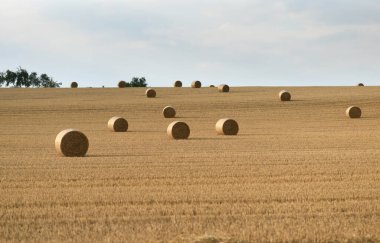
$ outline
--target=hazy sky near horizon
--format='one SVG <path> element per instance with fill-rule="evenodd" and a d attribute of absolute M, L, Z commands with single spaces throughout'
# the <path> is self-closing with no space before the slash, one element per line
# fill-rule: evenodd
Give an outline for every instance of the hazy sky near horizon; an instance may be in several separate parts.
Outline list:
<path fill-rule="evenodd" d="M 241 86 L 334 85 L 352 85 L 360 81 L 368 85 L 380 85 L 380 0 L 319 0 L 315 1 L 295 0 L 270 1 L 262 0 L 193 0 L 189 1 L 161 0 L 32 0 L 0 0 L 0 72 L 20 66 L 30 71 L 45 73 L 67 86 L 73 81 L 78 81 L 80 86 L 115 86 L 119 80 L 129 81 L 134 76 L 145 76 L 150 86 L 171 86 L 177 78 L 187 86 L 194 80 L 200 80 L 204 85 L 224 83 Z"/>

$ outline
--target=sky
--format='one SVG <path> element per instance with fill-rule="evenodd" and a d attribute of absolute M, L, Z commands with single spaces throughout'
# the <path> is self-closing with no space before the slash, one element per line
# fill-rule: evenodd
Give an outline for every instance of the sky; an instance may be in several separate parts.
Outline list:
<path fill-rule="evenodd" d="M 232 86 L 280 86 L 353 85 L 361 81 L 366 85 L 380 85 L 380 0 L 272 0 L 134 0 L 0 0 L 0 71 L 15 70 L 20 66 L 31 72 L 46 73 L 67 88 L 72 81 L 77 81 L 81 87 L 115 87 L 119 80 L 130 81 L 132 77 L 146 77 L 148 84 L 153 87 L 172 86 L 175 80 L 181 80 L 186 87 L 194 80 L 200 80 L 203 85 L 226 83 Z"/>

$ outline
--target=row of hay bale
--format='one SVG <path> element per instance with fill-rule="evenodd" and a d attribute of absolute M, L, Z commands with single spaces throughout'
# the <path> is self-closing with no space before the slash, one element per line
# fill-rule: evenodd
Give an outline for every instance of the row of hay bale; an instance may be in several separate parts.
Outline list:
<path fill-rule="evenodd" d="M 55 142 L 55 146 L 58 153 L 64 156 L 72 157 L 85 156 L 89 147 L 89 141 L 85 134 L 75 129 L 65 129 L 56 136 Z M 179 121 L 174 121 L 167 126 L 167 134 L 170 138 L 177 139 L 187 139 L 190 135 L 190 127 L 185 122 Z M 239 128 L 238 124 L 235 120 L 228 118 L 224 118 L 217 121 L 215 127 L 217 134 L 224 135 L 237 135 Z M 128 128 L 128 124 L 127 120 L 121 117 L 113 117 L 107 122 L 108 129 L 114 132 L 127 132 Z M 346 115 L 351 118 L 361 118 L 361 109 L 355 106 L 347 107 Z M 162 111 L 164 118 L 171 118 L 175 117 L 176 113 L 175 109 L 170 106 L 166 106 Z M 291 101 L 291 95 L 289 91 L 283 90 L 278 94 L 281 101 Z M 156 93 L 154 89 L 147 89 L 146 92 L 147 97 L 155 97 Z"/>
<path fill-rule="evenodd" d="M 152 88 L 148 88 L 147 90 L 146 88 L 145 95 L 149 98 L 155 98 L 157 94 L 156 90 Z M 218 91 L 223 93 L 228 92 L 229 92 L 229 86 L 224 84 L 218 87 Z"/>
<path fill-rule="evenodd" d="M 61 155 L 69 157 L 78 157 L 85 156 L 89 147 L 89 141 L 85 134 L 75 129 L 65 129 L 56 136 L 55 143 L 56 151 Z M 190 135 L 190 128 L 187 123 L 180 121 L 174 121 L 167 126 L 167 135 L 171 138 L 178 140 L 179 139 L 187 139 Z M 218 120 L 215 126 L 216 133 L 219 135 L 237 135 L 239 130 L 239 125 L 234 119 L 226 118 Z M 127 132 L 129 125 L 126 119 L 121 117 L 111 117 L 107 124 L 108 129 L 114 132 Z M 361 109 L 358 107 L 352 106 L 346 109 L 346 115 L 351 118 L 359 118 L 361 115 Z M 176 112 L 174 108 L 170 106 L 166 106 L 163 110 L 163 116 L 166 118 L 171 118 L 175 117 Z"/>
<path fill-rule="evenodd" d="M 351 106 L 346 109 L 346 116 L 350 118 L 360 118 L 362 114 L 361 110 L 359 107 L 355 106 Z M 279 97 L 281 101 L 289 101 L 291 100 L 291 96 L 290 92 L 286 90 L 283 90 L 279 92 Z"/>
<path fill-rule="evenodd" d="M 218 90 L 219 90 L 222 92 L 229 92 L 229 86 L 225 84 L 222 84 L 218 86 Z M 201 82 L 197 80 L 192 82 L 191 85 L 192 88 L 201 88 L 202 86 Z M 118 82 L 118 87 L 121 88 L 126 88 L 128 83 L 122 80 Z M 182 87 L 182 82 L 179 80 L 178 80 L 174 82 L 174 87 Z M 74 82 L 71 83 L 70 87 L 73 88 L 78 88 L 78 83 L 74 81 Z M 210 87 L 215 87 L 214 85 L 210 85 Z"/>
<path fill-rule="evenodd" d="M 202 86 L 201 82 L 197 80 L 198 81 L 194 81 L 191 83 L 191 87 L 194 88 L 201 88 Z M 174 82 L 174 87 L 182 87 L 182 82 L 179 80 L 178 80 Z M 362 83 L 358 83 L 357 86 L 364 86 L 364 84 Z M 209 87 L 215 87 L 214 85 L 210 85 Z M 217 87 L 220 88 L 221 88 L 221 86 Z M 229 91 L 224 91 L 227 92 Z"/>
<path fill-rule="evenodd" d="M 229 86 L 225 84 L 222 84 L 218 86 L 219 91 L 224 92 L 229 92 Z M 200 88 L 202 87 L 202 83 L 200 81 L 196 80 L 191 83 L 191 87 L 194 88 Z M 119 80 L 118 87 L 121 88 L 125 88 L 127 87 L 127 83 L 125 81 L 121 80 L 120 82 Z M 177 79 L 174 83 L 174 87 L 178 87 L 176 88 L 182 87 L 182 81 L 178 80 Z M 74 82 L 71 83 L 70 87 L 73 88 L 78 88 L 78 83 L 74 81 Z M 364 86 L 364 84 L 362 83 L 358 83 L 357 86 Z M 210 85 L 209 87 L 215 87 L 214 85 Z"/>
<path fill-rule="evenodd" d="M 89 146 L 89 141 L 86 135 L 80 131 L 75 129 L 65 129 L 59 133 L 56 137 L 55 142 L 55 146 L 57 153 L 63 156 L 72 157 L 80 157 L 85 156 L 88 150 Z M 167 135 L 171 138 L 178 140 L 179 139 L 187 139 L 190 135 L 190 128 L 187 123 L 180 121 L 174 121 L 168 125 L 167 130 Z M 218 120 L 215 126 L 216 131 L 218 135 L 237 135 L 239 130 L 239 125 L 235 120 L 228 118 L 224 118 Z M 113 117 L 107 122 L 108 129 L 114 132 L 127 132 L 128 128 L 128 124 L 127 120 L 121 117 Z M 356 107 L 349 107 L 346 112 L 347 116 L 354 118 L 360 117 L 361 113 L 360 108 Z M 164 117 L 165 115 L 165 108 L 164 110 Z"/>
<path fill-rule="evenodd" d="M 282 90 L 281 92 L 280 90 L 279 96 L 281 101 L 290 101 L 291 99 L 291 95 L 288 91 L 284 90 Z M 152 98 L 156 97 L 157 93 L 154 88 L 148 88 L 147 90 L 146 88 L 145 94 L 148 98 Z M 229 86 L 225 84 L 223 84 L 218 87 L 219 92 L 229 92 Z"/>
<path fill-rule="evenodd" d="M 284 101 L 290 101 L 291 97 L 290 93 L 288 91 L 284 90 L 282 92 L 281 90 L 279 95 L 281 100 Z M 145 94 L 148 98 L 152 98 L 156 97 L 157 93 L 154 88 L 148 88 L 147 90 L 146 88 Z M 222 84 L 218 86 L 218 91 L 221 92 L 228 92 L 230 91 L 230 87 L 226 84 Z M 73 82 L 71 86 L 73 88 L 77 88 L 78 86 L 79 85 L 75 82 Z M 195 82 L 199 82 L 200 83 L 199 81 L 195 81 Z M 179 82 L 181 81 L 177 81 L 175 82 Z M 199 86 L 200 88 L 200 85 Z"/>
<path fill-rule="evenodd" d="M 218 91 L 221 92 L 229 92 L 230 88 L 227 84 L 222 84 L 218 86 Z M 155 97 L 155 90 L 151 89 L 147 89 L 149 90 L 146 90 L 146 95 L 149 97 Z M 191 86 L 193 88 L 201 88 L 201 82 L 199 81 L 194 81 Z M 126 88 L 126 86 L 127 86 L 125 81 L 119 81 L 118 86 L 120 88 Z M 174 85 L 174 87 L 182 87 L 182 82 L 178 80 L 177 80 Z M 78 88 L 78 83 L 76 82 L 72 82 L 71 84 L 71 88 Z M 210 87 L 215 87 L 214 85 L 210 85 Z"/>
<path fill-rule="evenodd" d="M 70 157 L 78 157 L 85 156 L 89 147 L 89 141 L 85 134 L 75 129 L 65 129 L 56 136 L 55 145 L 56 150 L 60 155 Z M 179 139 L 187 139 L 190 135 L 190 128 L 187 123 L 180 121 L 174 121 L 167 126 L 167 134 L 170 138 L 178 140 Z M 239 125 L 234 119 L 226 118 L 218 120 L 215 126 L 216 133 L 219 135 L 237 135 L 239 131 Z M 127 120 L 121 117 L 111 117 L 107 124 L 108 129 L 114 132 L 127 132 L 129 126 Z M 361 111 L 359 107 L 351 106 L 346 111 L 347 116 L 351 118 L 359 118 L 361 115 Z M 165 118 L 171 118 L 175 117 L 176 112 L 174 108 L 170 106 L 166 106 L 163 110 L 163 114 Z"/>
<path fill-rule="evenodd" d="M 361 110 L 359 107 L 355 106 L 349 106 L 346 111 L 346 115 L 351 118 L 360 118 L 361 116 Z M 291 100 L 291 96 L 290 92 L 286 90 L 283 90 L 279 92 L 279 97 L 281 101 L 289 101 Z M 145 93 L 148 98 L 152 98 L 156 97 L 156 93 L 157 94 L 155 90 L 151 88 L 150 88 L 145 91 Z M 225 84 L 222 84 L 218 86 L 219 93 L 220 92 L 229 92 L 229 86 Z M 74 85 L 74 88 L 78 87 L 78 84 L 76 82 L 72 82 L 72 88 Z M 194 85 L 198 86 L 198 82 L 199 82 L 199 86 L 200 88 L 200 83 L 199 81 L 193 81 Z M 364 84 L 359 82 L 358 86 L 364 86 Z M 180 85 L 176 82 L 182 82 L 177 80 L 174 85 Z M 179 84 L 182 85 L 182 84 L 183 83 Z"/>
<path fill-rule="evenodd" d="M 346 111 L 346 115 L 351 118 L 360 118 L 361 116 L 361 110 L 359 107 L 355 106 L 349 106 Z M 291 100 L 291 96 L 290 92 L 286 90 L 283 90 L 279 92 L 279 97 L 281 101 L 289 101 Z M 148 98 L 152 98 L 156 97 L 156 93 L 157 94 L 155 90 L 151 88 L 150 88 L 145 91 L 145 93 Z M 218 86 L 219 93 L 220 92 L 229 92 L 229 86 L 225 84 L 222 84 Z M 178 82 L 182 82 L 177 80 L 175 83 L 175 87 L 181 87 L 183 83 L 176 83 Z M 195 86 L 199 86 L 201 85 L 199 81 L 195 81 L 193 82 Z M 72 86 L 74 88 L 78 87 L 78 83 L 74 82 L 73 81 Z M 359 82 L 358 86 L 364 86 L 364 84 Z"/>
<path fill-rule="evenodd" d="M 74 129 L 65 129 L 59 133 L 56 137 L 55 142 L 55 146 L 57 153 L 63 156 L 70 157 L 81 157 L 85 156 L 88 150 L 89 146 L 89 141 L 86 135 L 82 132 L 78 130 Z M 168 126 L 166 131 L 168 136 L 173 139 L 177 140 L 184 139 L 188 139 L 190 135 L 190 128 L 186 122 L 180 121 L 172 121 Z M 215 126 L 216 132 L 219 135 L 237 135 L 239 130 L 238 124 L 235 120 L 228 118 L 224 118 L 218 120 Z M 121 117 L 112 117 L 107 124 L 108 129 L 114 132 L 127 132 L 128 128 L 128 123 L 126 119 Z M 165 108 L 163 112 L 166 118 L 165 109 Z M 173 109 L 170 116 L 173 116 L 173 112 Z"/>
<path fill-rule="evenodd" d="M 360 118 L 361 116 L 361 112 L 360 108 L 355 106 L 352 106 L 347 109 L 346 114 L 351 118 Z M 285 90 L 283 90 L 279 92 L 279 99 L 282 101 L 291 101 L 291 97 L 292 97 L 289 91 Z M 150 88 L 146 90 L 145 93 L 148 98 L 152 98 L 156 97 L 156 92 L 154 89 Z M 227 86 L 229 91 L 229 87 L 227 85 L 223 85 L 223 87 Z M 223 90 L 219 92 L 229 92 Z M 167 107 L 167 109 L 172 109 L 171 107 Z"/>

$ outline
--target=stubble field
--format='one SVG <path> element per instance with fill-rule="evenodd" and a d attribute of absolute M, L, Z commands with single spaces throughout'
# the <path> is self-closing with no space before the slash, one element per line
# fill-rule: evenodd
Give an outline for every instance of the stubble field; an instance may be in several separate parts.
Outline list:
<path fill-rule="evenodd" d="M 218 93 L 216 88 L 157 88 L 157 97 L 152 99 L 145 98 L 143 88 L 109 89 L 0 89 L 0 241 L 65 241 L 90 242 L 96 241 L 149 242 L 198 242 L 315 241 L 358 241 L 376 242 L 380 240 L 380 87 L 288 87 L 294 101 L 280 102 L 277 94 L 284 87 L 232 87 L 230 93 Z M 90 143 L 88 155 L 82 158 L 58 157 L 54 147 L 54 141 L 57 134 L 65 128 L 77 128 L 88 136 Z M 191 127 L 189 140 L 176 141 L 168 138 L 165 130 L 172 120 L 185 121 Z M 238 136 L 217 136 L 215 130 L 215 121 L 226 116 L 239 122 L 240 130 Z M 123 116 L 129 121 L 128 133 L 112 133 L 107 128 L 107 120 L 113 116 Z M 345 116 L 345 109 L 352 104 L 362 108 L 362 119 L 350 119 Z M 176 108 L 178 118 L 166 120 L 160 112 L 168 104 Z"/>

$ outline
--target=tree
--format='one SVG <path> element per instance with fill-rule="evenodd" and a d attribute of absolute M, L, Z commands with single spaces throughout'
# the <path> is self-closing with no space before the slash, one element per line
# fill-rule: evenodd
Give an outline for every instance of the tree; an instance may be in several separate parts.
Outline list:
<path fill-rule="evenodd" d="M 15 72 L 8 70 L 7 69 L 5 76 L 5 78 L 6 86 L 10 86 L 8 85 L 12 84 L 14 85 L 17 78 L 17 74 Z"/>
<path fill-rule="evenodd" d="M 146 87 L 147 85 L 145 77 L 137 78 L 139 77 L 133 77 L 130 83 L 127 83 L 127 87 Z"/>
<path fill-rule="evenodd" d="M 58 83 L 54 82 L 52 78 L 51 78 L 46 74 L 41 74 L 39 78 L 40 82 L 41 82 L 41 86 L 45 88 L 59 88 L 61 84 L 62 83 Z"/>
<path fill-rule="evenodd" d="M 35 87 L 41 87 L 41 81 L 38 77 L 37 73 L 36 72 L 32 72 L 29 76 L 29 80 L 30 80 L 32 86 Z"/>
<path fill-rule="evenodd" d="M 17 71 L 16 72 L 16 85 L 14 86 L 20 87 L 22 86 L 29 87 L 31 86 L 31 82 L 29 80 L 29 74 L 26 70 L 19 67 Z"/>
<path fill-rule="evenodd" d="M 29 74 L 26 70 L 19 67 L 16 72 L 9 70 L 0 73 L 0 86 L 1 88 L 4 83 L 7 87 L 11 85 L 14 87 L 34 87 L 59 88 L 62 83 L 55 82 L 55 81 L 46 74 L 41 74 L 40 76 L 35 72 L 33 72 Z"/>

